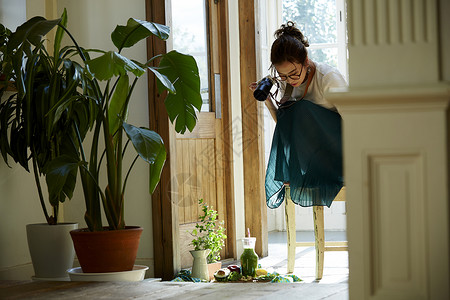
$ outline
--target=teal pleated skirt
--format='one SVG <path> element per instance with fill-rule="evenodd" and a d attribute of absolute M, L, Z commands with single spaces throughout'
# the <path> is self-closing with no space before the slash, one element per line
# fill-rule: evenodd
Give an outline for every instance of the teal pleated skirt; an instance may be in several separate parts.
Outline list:
<path fill-rule="evenodd" d="M 342 166 L 342 154 L 341 117 L 338 113 L 303 99 L 299 101 L 289 101 L 283 104 L 277 111 L 277 122 L 274 134 L 267 168 L 265 182 L 266 200 L 268 208 L 278 208 L 284 200 L 285 194 L 284 183 L 289 183 L 290 187 L 291 198 L 294 203 L 305 207 L 312 206 L 330 206 L 332 202 L 344 184 Z"/>

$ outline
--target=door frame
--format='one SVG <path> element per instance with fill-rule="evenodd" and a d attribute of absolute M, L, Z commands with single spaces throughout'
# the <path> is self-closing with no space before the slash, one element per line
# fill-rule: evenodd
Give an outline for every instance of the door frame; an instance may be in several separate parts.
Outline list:
<path fill-rule="evenodd" d="M 180 251 L 178 241 L 179 236 L 177 199 L 175 199 L 177 189 L 175 181 L 171 180 L 172 176 L 176 174 L 176 159 L 170 159 L 176 155 L 175 131 L 170 123 L 164 104 L 165 93 L 159 94 L 154 76 L 149 72 L 148 82 L 149 128 L 159 133 L 165 142 L 168 153 L 167 159 L 161 175 L 161 181 L 152 195 L 152 213 L 154 260 L 154 276 L 170 281 L 180 269 Z M 227 256 L 236 258 L 234 206 L 233 161 L 231 111 L 228 60 L 229 62 L 228 43 L 228 38 L 219 38 L 219 68 L 221 76 L 221 108 L 223 123 L 223 132 L 224 146 L 224 162 L 225 182 L 224 191 L 227 213 Z M 146 12 L 146 20 L 166 25 L 166 0 L 145 0 Z M 227 1 L 221 1 L 207 0 L 211 10 L 217 12 L 218 26 L 217 31 L 220 37 L 228 36 L 228 18 Z M 154 37 L 147 39 L 147 53 L 148 59 L 159 53 L 167 53 L 166 42 Z"/>
<path fill-rule="evenodd" d="M 239 1 L 238 5 L 239 9 L 239 36 L 241 99 L 242 133 L 244 184 L 245 228 L 250 228 L 251 236 L 256 237 L 255 251 L 260 257 L 264 257 L 268 255 L 267 209 L 264 184 L 265 180 L 264 133 L 264 103 L 255 99 L 252 92 L 248 87 L 249 83 L 258 81 L 257 70 L 259 67 L 257 57 L 257 50 L 256 46 L 259 42 L 260 35 L 256 27 L 256 6 L 257 0 L 252 1 Z"/>

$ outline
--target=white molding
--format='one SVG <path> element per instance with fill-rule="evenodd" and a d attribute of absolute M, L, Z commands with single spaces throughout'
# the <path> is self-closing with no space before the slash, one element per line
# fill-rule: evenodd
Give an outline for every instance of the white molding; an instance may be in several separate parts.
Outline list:
<path fill-rule="evenodd" d="M 388 299 L 392 290 L 411 298 L 426 299 L 430 289 L 429 284 L 426 279 L 429 275 L 429 270 L 426 265 L 427 257 L 426 227 L 428 202 L 425 194 L 426 182 L 424 170 L 426 154 L 422 150 L 404 149 L 369 151 L 363 154 L 363 167 L 364 181 L 368 181 L 367 198 L 363 200 L 365 227 L 369 234 L 364 248 L 367 254 L 365 258 L 367 267 L 366 285 L 370 287 L 370 293 L 380 299 Z"/>
<path fill-rule="evenodd" d="M 0 280 L 31 280 L 31 277 L 34 276 L 34 270 L 31 262 L 29 263 L 23 264 L 15 266 L 2 268 L 0 270 Z"/>
<path fill-rule="evenodd" d="M 437 82 L 440 76 L 439 47 L 437 24 L 438 20 L 437 0 L 416 0 L 412 1 L 394 0 L 348 0 L 348 18 L 349 52 L 350 61 L 349 68 L 349 81 L 351 86 L 364 86 L 397 83 L 411 83 L 422 84 L 428 82 Z"/>
<path fill-rule="evenodd" d="M 443 110 L 448 106 L 450 97 L 450 85 L 443 83 L 435 83 L 437 84 L 419 85 L 400 85 L 396 86 L 362 87 L 338 88 L 332 89 L 326 94 L 327 99 L 337 107 L 341 113 L 360 112 L 373 112 L 376 110 L 400 110 L 404 111 L 423 110 Z"/>

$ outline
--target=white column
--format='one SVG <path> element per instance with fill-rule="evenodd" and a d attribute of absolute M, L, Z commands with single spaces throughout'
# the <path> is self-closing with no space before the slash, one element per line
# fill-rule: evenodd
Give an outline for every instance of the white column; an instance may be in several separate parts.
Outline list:
<path fill-rule="evenodd" d="M 328 97 L 338 108 L 343 117 L 344 155 L 344 170 L 347 189 L 347 235 L 349 243 L 349 289 L 350 299 L 388 300 L 393 299 L 450 299 L 449 196 L 449 117 L 450 85 L 442 80 L 442 74 L 448 73 L 439 52 L 450 50 L 443 47 L 442 39 L 439 35 L 439 8 L 449 5 L 433 0 L 348 0 L 349 56 L 349 89 L 331 92 Z"/>

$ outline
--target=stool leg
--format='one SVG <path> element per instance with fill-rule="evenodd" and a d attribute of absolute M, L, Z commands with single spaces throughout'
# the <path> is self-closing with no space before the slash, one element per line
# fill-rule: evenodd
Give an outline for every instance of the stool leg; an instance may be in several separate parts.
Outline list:
<path fill-rule="evenodd" d="M 295 264 L 296 235 L 295 214 L 295 206 L 290 197 L 290 191 L 289 187 L 286 187 L 285 206 L 286 223 L 287 237 L 288 259 L 287 269 L 287 273 L 293 273 Z"/>
<path fill-rule="evenodd" d="M 324 250 L 325 246 L 324 235 L 324 225 L 323 206 L 314 206 L 313 209 L 314 225 L 315 239 L 316 261 L 316 279 L 318 280 L 322 279 L 323 274 L 324 260 Z"/>

